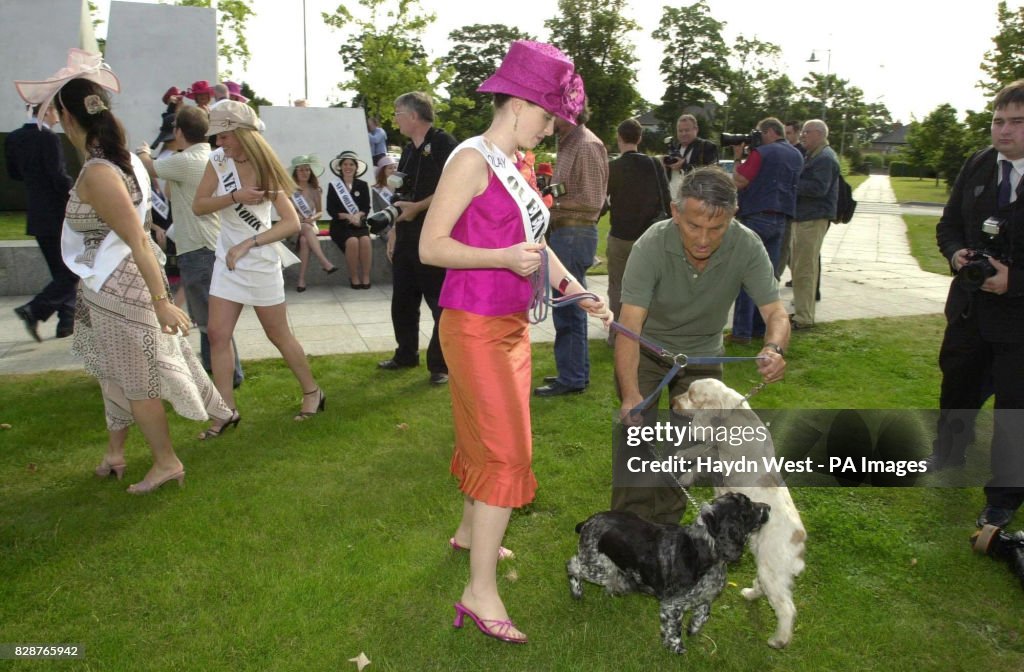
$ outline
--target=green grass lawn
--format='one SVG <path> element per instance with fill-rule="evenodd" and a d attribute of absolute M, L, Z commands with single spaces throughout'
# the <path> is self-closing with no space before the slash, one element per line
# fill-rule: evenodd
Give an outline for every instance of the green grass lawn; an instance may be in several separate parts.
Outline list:
<path fill-rule="evenodd" d="M 86 661 L 60 664 L 62 670 L 355 670 L 347 660 L 365 651 L 375 670 L 603 671 L 681 669 L 702 671 L 801 670 L 1018 670 L 1024 658 L 1024 607 L 1020 585 L 1003 563 L 971 554 L 967 541 L 983 499 L 980 488 L 798 488 L 792 493 L 808 531 L 807 568 L 796 584 L 797 627 L 791 648 L 778 652 L 766 646 L 775 618 L 766 602 L 747 604 L 738 593 L 755 572 L 749 556 L 735 567 L 702 635 L 688 640 L 689 653 L 679 658 L 659 646 L 657 604 L 649 597 L 612 598 L 590 585 L 582 602 L 571 600 L 563 565 L 575 550 L 574 524 L 609 505 L 611 420 L 615 407 L 610 349 L 593 341 L 591 386 L 584 395 L 533 401 L 534 469 L 540 484 L 535 503 L 515 512 L 505 542 L 518 556 L 500 567 L 500 589 L 513 617 L 531 639 L 525 647 L 509 646 L 451 626 L 452 608 L 468 575 L 468 558 L 446 547 L 461 510 L 461 497 L 448 472 L 452 438 L 448 390 L 428 386 L 424 369 L 382 373 L 371 354 L 312 358 L 312 366 L 328 396 L 326 413 L 300 425 L 290 420 L 300 401 L 294 380 L 279 359 L 250 363 L 238 398 L 243 422 L 213 442 L 195 441 L 200 424 L 172 417 L 171 432 L 188 474 L 183 490 L 172 484 L 147 497 L 131 497 L 123 489 L 149 468 L 148 450 L 134 429 L 129 444 L 127 482 L 99 481 L 90 474 L 106 444 L 98 386 L 81 372 L 2 377 L 0 397 L 0 464 L 0 642 L 70 642 L 84 644 Z M 790 347 L 788 378 L 753 397 L 761 408 L 935 408 L 939 379 L 935 359 L 944 322 L 934 317 L 835 322 L 798 336 Z M 727 382 L 745 392 L 756 380 L 751 366 L 736 364 L 728 367 Z M 535 346 L 535 379 L 554 371 L 550 345 Z M 18 669 L 55 669 L 58 665 L 23 663 Z M 971 454 L 969 467 L 984 470 L 984 461 Z"/>
<path fill-rule="evenodd" d="M 927 178 L 899 177 L 890 177 L 890 183 L 899 202 L 922 202 L 944 204 L 948 199 L 948 194 L 944 181 Z"/>
<path fill-rule="evenodd" d="M 0 240 L 31 240 L 32 238 L 25 233 L 26 222 L 24 211 L 0 211 Z"/>
<path fill-rule="evenodd" d="M 939 250 L 936 241 L 936 225 L 939 219 L 938 217 L 926 215 L 902 215 L 907 228 L 907 233 L 913 255 L 917 260 L 922 270 L 942 274 L 950 274 L 949 263 Z"/>

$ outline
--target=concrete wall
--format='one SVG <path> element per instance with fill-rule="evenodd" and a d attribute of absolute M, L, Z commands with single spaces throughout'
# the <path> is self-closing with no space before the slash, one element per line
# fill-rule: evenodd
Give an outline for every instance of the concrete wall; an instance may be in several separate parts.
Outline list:
<path fill-rule="evenodd" d="M 133 149 L 143 142 L 152 142 L 158 133 L 162 114 L 166 108 L 161 99 L 162 94 L 172 85 L 184 90 L 197 80 L 207 80 L 212 84 L 217 83 L 216 13 L 215 9 L 115 1 L 111 3 L 105 59 L 120 79 L 122 92 L 115 102 L 114 112 L 125 126 L 128 136 L 128 147 Z"/>
<path fill-rule="evenodd" d="M 325 170 L 320 179 L 326 201 L 327 182 L 332 176 L 329 166 L 331 160 L 345 149 L 355 151 L 360 158 L 369 165 L 371 157 L 364 110 L 360 108 L 304 108 L 273 106 L 260 108 L 259 113 L 267 128 L 263 135 L 275 151 L 282 164 L 287 168 L 294 156 L 314 153 L 319 157 Z M 374 179 L 371 166 L 361 178 L 372 185 Z"/>
<path fill-rule="evenodd" d="M 97 48 L 86 0 L 0 0 L 0 26 L 6 28 L 0 44 L 0 131 L 3 135 L 21 126 L 26 120 L 25 104 L 18 94 L 13 82 L 17 79 L 42 80 L 52 75 L 67 63 L 67 50 L 73 46 L 96 52 Z M 22 185 L 9 179 L 4 165 L 0 161 L 0 210 L 19 210 L 25 207 L 24 191 Z M 73 159 L 73 149 L 68 158 Z"/>

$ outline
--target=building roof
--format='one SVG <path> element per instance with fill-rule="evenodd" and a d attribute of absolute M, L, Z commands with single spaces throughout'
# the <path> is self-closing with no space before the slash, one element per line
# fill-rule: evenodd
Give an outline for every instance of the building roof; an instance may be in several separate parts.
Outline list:
<path fill-rule="evenodd" d="M 909 130 L 909 125 L 899 125 L 895 129 L 872 140 L 872 144 L 898 144 L 900 145 L 908 143 L 906 137 Z"/>

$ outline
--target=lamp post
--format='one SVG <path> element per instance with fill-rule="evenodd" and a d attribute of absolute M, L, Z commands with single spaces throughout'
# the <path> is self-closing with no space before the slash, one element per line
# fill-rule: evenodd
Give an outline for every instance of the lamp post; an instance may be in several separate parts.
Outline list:
<path fill-rule="evenodd" d="M 308 61 L 307 38 L 306 2 L 306 0 L 302 0 L 302 16 L 303 48 L 304 85 L 304 100 L 309 101 L 308 86 Z"/>
<path fill-rule="evenodd" d="M 831 48 L 826 50 L 827 55 L 825 77 L 823 81 L 824 89 L 822 103 L 822 121 L 826 121 L 826 113 L 828 92 L 828 78 L 830 74 L 831 52 Z M 819 63 L 820 59 L 815 55 L 818 50 L 812 49 L 812 53 L 806 62 L 811 63 Z"/>

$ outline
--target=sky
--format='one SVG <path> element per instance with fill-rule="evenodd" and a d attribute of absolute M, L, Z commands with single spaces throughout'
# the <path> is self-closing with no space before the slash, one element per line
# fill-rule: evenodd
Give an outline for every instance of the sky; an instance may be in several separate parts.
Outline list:
<path fill-rule="evenodd" d="M 727 45 L 739 35 L 777 44 L 782 48 L 781 69 L 799 84 L 809 72 L 832 73 L 863 89 L 865 101 L 885 103 L 896 121 L 920 120 L 942 103 L 951 103 L 960 113 L 985 106 L 984 94 L 975 84 L 984 76 L 979 67 L 998 29 L 995 12 L 999 0 L 974 0 L 969 12 L 941 0 L 864 0 L 843 3 L 832 0 L 789 0 L 783 3 L 766 3 L 753 0 L 708 0 L 713 18 L 726 23 L 724 34 Z M 341 0 L 251 0 L 256 15 L 249 19 L 247 33 L 252 59 L 244 70 L 236 63 L 233 80 L 248 82 L 258 94 L 280 106 L 298 98 L 307 97 L 312 106 L 350 100 L 351 96 L 336 86 L 346 78 L 337 50 L 346 34 L 323 24 L 321 12 L 333 12 Z M 451 46 L 446 36 L 456 28 L 477 23 L 505 23 L 545 40 L 544 21 L 555 14 L 556 0 L 519 0 L 515 2 L 466 2 L 462 0 L 423 0 L 422 4 L 438 15 L 423 37 L 424 48 L 433 57 L 443 56 Z M 637 57 L 637 82 L 640 93 L 650 101 L 658 103 L 665 88 L 658 71 L 664 45 L 650 37 L 666 4 L 677 7 L 693 4 L 689 1 L 629 0 L 630 14 L 643 28 L 632 36 Z M 303 8 L 305 4 L 307 66 L 304 78 L 303 39 Z M 106 19 L 111 0 L 97 0 L 101 18 Z M 354 1 L 344 3 L 354 12 L 361 10 Z M 1020 7 L 1021 0 L 1008 0 L 1010 8 Z M 768 7 L 777 11 L 777 18 L 770 18 Z M 818 62 L 807 62 L 813 51 Z M 97 35 L 106 34 L 103 25 Z"/>

